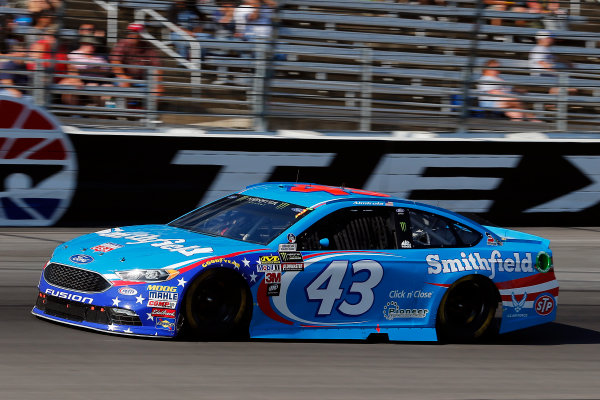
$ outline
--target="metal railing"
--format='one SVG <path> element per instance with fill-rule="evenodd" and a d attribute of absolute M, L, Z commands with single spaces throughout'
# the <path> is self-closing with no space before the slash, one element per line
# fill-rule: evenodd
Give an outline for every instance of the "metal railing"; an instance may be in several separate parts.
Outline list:
<path fill-rule="evenodd" d="M 39 104 L 64 117 L 87 116 L 73 123 L 84 123 L 94 117 L 104 122 L 138 123 L 151 128 L 162 122 L 178 123 L 182 116 L 191 117 L 200 124 L 207 118 L 242 118 L 252 121 L 252 128 L 259 131 L 315 122 L 310 126 L 327 128 L 341 123 L 346 130 L 362 131 L 413 128 L 453 131 L 458 125 L 463 132 L 473 129 L 522 130 L 525 126 L 496 118 L 491 125 L 488 116 L 498 117 L 506 111 L 480 107 L 477 100 L 483 94 L 477 91 L 482 61 L 491 58 L 477 50 L 478 40 L 472 40 L 474 46 L 468 56 L 404 51 L 383 50 L 372 43 L 345 44 L 341 41 L 330 42 L 305 38 L 277 38 L 277 28 L 270 40 L 253 42 L 227 41 L 213 39 L 197 40 L 170 22 L 155 10 L 140 8 L 135 11 L 136 21 L 152 21 L 156 25 L 143 34 L 145 39 L 178 67 L 166 66 L 160 67 L 161 81 L 156 80 L 158 72 L 154 67 L 136 67 L 148 71 L 144 80 L 123 80 L 110 77 L 92 77 L 96 81 L 114 83 L 113 87 L 93 86 L 70 87 L 58 83 L 61 79 L 78 76 L 67 73 L 57 74 L 53 68 L 45 68 L 43 63 L 82 64 L 78 62 L 25 59 L 37 65 L 34 70 L 26 72 L 31 77 L 29 86 L 23 89 Z M 600 82 L 600 68 L 566 69 L 557 72 L 555 78 L 532 76 L 529 70 L 515 59 L 508 59 L 507 66 L 500 68 L 506 85 L 525 88 L 527 93 L 515 92 L 510 95 L 525 104 L 528 111 L 546 123 L 541 125 L 527 124 L 527 129 L 597 131 L 600 121 L 596 115 Z M 108 42 L 114 44 L 118 38 L 119 1 L 95 0 L 106 12 Z M 190 58 L 186 59 L 174 51 L 170 43 L 155 32 L 160 29 L 175 32 L 190 45 Z M 69 94 L 79 96 L 84 104 L 72 105 L 61 103 L 61 97 Z M 108 107 L 85 101 L 99 97 L 112 97 Z M 570 93 L 568 88 L 576 88 L 578 93 Z M 143 87 L 125 88 L 126 84 Z M 473 38 L 478 38 L 476 24 Z"/>

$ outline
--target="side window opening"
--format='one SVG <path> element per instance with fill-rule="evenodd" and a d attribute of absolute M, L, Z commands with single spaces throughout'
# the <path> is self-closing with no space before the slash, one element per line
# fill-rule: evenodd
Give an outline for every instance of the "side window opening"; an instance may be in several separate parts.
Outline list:
<path fill-rule="evenodd" d="M 445 219 L 437 215 L 415 210 L 410 210 L 410 219 L 412 234 L 413 245 L 417 248 L 440 247 L 455 247 L 461 244 L 450 223 Z"/>
<path fill-rule="evenodd" d="M 371 250 L 392 249 L 396 248 L 393 214 L 388 208 L 381 207 L 379 208 L 356 208 L 337 210 L 316 223 L 298 237 L 299 250 Z M 320 239 L 329 239 L 329 246 L 325 247 L 320 243 Z"/>
<path fill-rule="evenodd" d="M 464 245 L 469 247 L 476 245 L 480 241 L 482 237 L 481 233 L 466 226 L 457 222 L 453 223 L 454 230 Z"/>
<path fill-rule="evenodd" d="M 468 247 L 473 246 L 479 242 L 482 237 L 481 233 L 460 223 L 451 220 L 438 215 L 418 210 L 410 209 L 410 221 L 413 244 L 415 248 L 457 247 Z"/>

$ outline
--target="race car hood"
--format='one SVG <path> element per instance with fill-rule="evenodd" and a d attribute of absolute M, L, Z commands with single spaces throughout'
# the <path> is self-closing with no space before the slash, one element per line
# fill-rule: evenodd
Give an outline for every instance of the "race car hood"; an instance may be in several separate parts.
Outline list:
<path fill-rule="evenodd" d="M 512 242 L 525 243 L 540 244 L 548 248 L 550 244 L 550 240 L 537 236 L 519 231 L 513 230 L 497 227 L 488 226 L 484 226 L 484 228 L 494 234 L 501 238 L 503 242 Z"/>
<path fill-rule="evenodd" d="M 108 229 L 78 237 L 57 247 L 52 257 L 52 262 L 71 265 L 105 274 L 110 274 L 118 271 L 135 269 L 176 268 L 204 258 L 226 255 L 231 253 L 266 248 L 259 245 L 221 237 L 213 237 L 165 225 L 143 225 Z"/>

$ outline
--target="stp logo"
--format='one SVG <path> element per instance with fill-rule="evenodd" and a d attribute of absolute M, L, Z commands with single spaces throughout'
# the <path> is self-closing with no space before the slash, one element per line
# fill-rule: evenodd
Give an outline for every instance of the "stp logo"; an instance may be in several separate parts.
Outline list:
<path fill-rule="evenodd" d="M 534 305 L 536 313 L 543 316 L 549 315 L 554 309 L 555 305 L 555 301 L 551 296 L 547 295 L 543 295 L 537 298 Z"/>

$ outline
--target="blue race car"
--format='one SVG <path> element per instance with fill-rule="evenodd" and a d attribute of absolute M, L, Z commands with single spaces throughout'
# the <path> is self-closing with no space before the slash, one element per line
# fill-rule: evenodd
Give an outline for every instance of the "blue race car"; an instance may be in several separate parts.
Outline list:
<path fill-rule="evenodd" d="M 548 240 L 520 232 L 482 225 L 450 211 L 365 190 L 297 183 L 265 183 L 252 186 L 197 209 L 165 225 L 147 225 L 107 229 L 79 237 L 57 247 L 42 273 L 34 315 L 53 321 L 111 333 L 172 338 L 184 332 L 205 339 L 244 337 L 290 339 L 365 339 L 374 334 L 386 335 L 391 340 L 414 341 L 472 341 L 496 332 L 502 333 L 554 321 L 556 316 L 558 292 Z"/>

